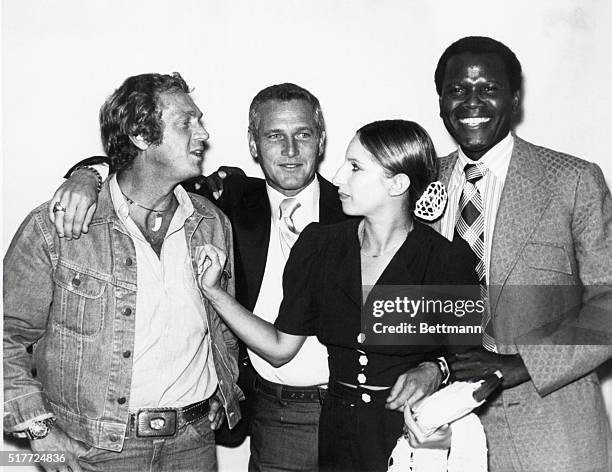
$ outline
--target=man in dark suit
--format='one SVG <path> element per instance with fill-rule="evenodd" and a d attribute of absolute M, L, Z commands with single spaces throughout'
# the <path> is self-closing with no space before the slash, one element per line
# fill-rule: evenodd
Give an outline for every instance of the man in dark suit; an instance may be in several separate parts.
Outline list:
<path fill-rule="evenodd" d="M 488 286 L 489 318 L 485 322 L 484 348 L 456 356 L 449 365 L 456 379 L 469 379 L 500 370 L 504 377 L 501 393 L 479 412 L 488 439 L 490 471 L 612 471 L 612 446 L 610 430 L 595 369 L 611 356 L 612 274 L 612 198 L 601 171 L 595 164 L 524 141 L 510 131 L 520 109 L 522 75 L 520 63 L 510 48 L 488 37 L 466 37 L 452 44 L 441 56 L 435 74 L 441 118 L 460 148 L 440 161 L 440 179 L 448 188 L 450 202 L 436 229 L 450 239 L 463 236 L 480 259 L 478 270 L 483 286 Z"/>
<path fill-rule="evenodd" d="M 231 175 L 223 181 L 221 196 L 209 188 L 210 177 L 193 180 L 185 184 L 187 190 L 205 195 L 216 203 L 228 215 L 233 227 L 235 256 L 236 298 L 247 308 L 266 320 L 275 322 L 282 297 L 282 273 L 291 247 L 304 227 L 316 221 L 327 225 L 344 219 L 336 188 L 316 172 L 318 162 L 324 151 L 325 126 L 318 98 L 297 85 L 287 83 L 269 87 L 259 92 L 252 101 L 249 113 L 249 147 L 251 155 L 261 166 L 265 179 Z M 246 414 L 250 411 L 251 456 L 248 470 L 257 471 L 317 470 L 319 414 L 329 375 L 326 349 L 314 337 L 308 338 L 295 359 L 278 369 L 251 351 L 243 360 L 239 383 L 246 391 L 248 405 L 242 409 Z M 59 234 L 77 238 L 82 226 L 87 229 L 87 216 L 96 197 L 93 174 L 89 168 L 80 169 L 53 195 L 51 205 L 59 201 L 68 211 L 54 222 Z M 428 377 L 432 368 L 417 367 L 400 376 L 390 394 L 387 408 L 402 409 L 406 400 L 414 401 L 432 389 L 440 378 L 426 384 L 421 378 Z M 242 439 L 234 435 L 234 443 Z"/>
<path fill-rule="evenodd" d="M 302 229 L 314 220 L 328 225 L 345 219 L 335 187 L 316 172 L 318 161 L 324 150 L 325 126 L 319 102 L 309 91 L 292 84 L 282 84 L 269 87 L 259 92 L 252 101 L 249 113 L 249 147 L 251 155 L 261 166 L 266 180 L 232 174 L 224 182 L 222 195 L 216 202 L 229 217 L 233 227 L 235 248 L 238 252 L 236 266 L 237 299 L 244 306 L 266 320 L 274 322 L 282 297 L 282 273 L 291 246 Z M 318 448 L 318 423 L 321 404 L 329 375 L 326 349 L 314 338 L 309 338 L 293 361 L 277 369 L 253 352 L 248 352 L 251 366 L 243 364 L 243 383 L 248 383 L 251 415 L 250 422 L 251 447 L 250 470 L 317 470 Z M 281 215 L 288 202 L 291 208 Z"/>

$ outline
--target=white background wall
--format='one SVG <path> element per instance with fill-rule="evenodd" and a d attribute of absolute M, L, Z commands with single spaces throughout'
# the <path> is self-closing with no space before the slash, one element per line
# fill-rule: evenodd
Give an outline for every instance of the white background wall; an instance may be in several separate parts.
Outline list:
<path fill-rule="evenodd" d="M 612 3 L 606 0 L 526 0 L 477 2 L 386 0 L 233 0 L 131 0 L 82 1 L 4 0 L 2 4 L 3 75 L 3 254 L 19 224 L 29 210 L 49 198 L 61 181 L 62 172 L 80 157 L 101 152 L 96 114 L 103 101 L 127 76 L 140 73 L 180 71 L 195 91 L 195 100 L 202 107 L 212 139 L 203 172 L 207 174 L 222 163 L 241 166 L 251 175 L 262 175 L 247 151 L 246 134 L 248 105 L 256 92 L 270 84 L 291 81 L 306 87 L 319 97 L 325 114 L 329 136 L 326 156 L 320 167 L 323 175 L 330 178 L 342 159 L 346 145 L 357 127 L 376 119 L 399 117 L 419 121 L 431 134 L 441 155 L 454 147 L 438 116 L 433 74 L 438 57 L 446 46 L 464 35 L 491 35 L 511 46 L 521 61 L 525 72 L 524 119 L 517 132 L 526 139 L 597 162 L 612 182 L 609 129 L 612 106 Z M 245 452 L 230 451 L 221 457 L 223 470 L 243 470 Z"/>

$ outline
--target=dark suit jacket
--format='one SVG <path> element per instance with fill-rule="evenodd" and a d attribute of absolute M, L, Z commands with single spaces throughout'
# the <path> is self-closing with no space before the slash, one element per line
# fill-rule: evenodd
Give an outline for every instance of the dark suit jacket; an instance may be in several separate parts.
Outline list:
<path fill-rule="evenodd" d="M 612 445 L 609 427 L 598 379 L 594 369 L 612 355 L 610 336 L 612 324 L 612 199 L 599 166 L 574 157 L 534 145 L 515 136 L 515 143 L 497 215 L 492 244 L 490 267 L 490 292 L 493 328 L 500 353 L 521 353 L 532 380 L 503 391 L 497 416 L 485 410 L 481 418 L 487 434 L 492 472 L 512 470 L 511 461 L 525 471 L 612 471 Z M 456 152 L 440 160 L 440 180 L 447 184 L 457 159 Z M 600 334 L 599 345 L 589 345 L 576 327 L 580 323 Z"/>

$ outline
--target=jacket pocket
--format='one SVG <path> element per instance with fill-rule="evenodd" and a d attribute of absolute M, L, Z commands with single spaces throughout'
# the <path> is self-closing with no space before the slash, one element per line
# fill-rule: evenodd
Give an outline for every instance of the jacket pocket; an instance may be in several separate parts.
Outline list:
<path fill-rule="evenodd" d="M 224 290 L 226 290 L 228 285 L 229 280 L 232 277 L 231 272 L 228 268 L 224 268 L 221 275 L 220 282 L 220 287 Z"/>
<path fill-rule="evenodd" d="M 102 329 L 104 320 L 105 302 L 104 293 L 106 289 L 107 281 L 93 276 L 81 269 L 66 266 L 60 263 L 55 270 L 53 276 L 57 292 L 54 297 L 54 303 L 60 303 L 60 310 L 53 310 L 56 314 L 52 321 L 55 325 L 62 329 L 80 336 L 96 336 Z"/>
<path fill-rule="evenodd" d="M 572 270 L 570 260 L 564 248 L 553 244 L 545 243 L 528 243 L 526 246 L 524 259 L 528 266 L 535 269 L 558 272 L 563 274 L 572 275 Z"/>

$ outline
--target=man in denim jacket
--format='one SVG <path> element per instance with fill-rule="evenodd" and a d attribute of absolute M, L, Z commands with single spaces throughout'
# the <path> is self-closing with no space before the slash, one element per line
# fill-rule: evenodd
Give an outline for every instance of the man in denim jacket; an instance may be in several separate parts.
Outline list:
<path fill-rule="evenodd" d="M 231 271 L 233 262 L 231 228 L 227 219 L 209 200 L 185 192 L 178 182 L 200 175 L 207 132 L 201 122 L 202 114 L 190 97 L 186 82 L 178 75 L 145 74 L 128 78 L 107 100 L 99 113 L 104 149 L 119 170 L 102 187 L 88 235 L 79 239 L 60 239 L 48 219 L 45 204 L 33 211 L 19 228 L 4 260 L 4 431 L 29 439 L 33 451 L 62 451 L 66 462 L 51 470 L 183 470 L 216 470 L 213 430 L 226 418 L 231 428 L 240 420 L 236 340 L 196 287 L 199 248 L 208 242 L 223 248 L 229 255 L 224 281 L 229 292 L 235 292 Z M 61 205 L 54 206 L 56 212 L 65 211 Z"/>

